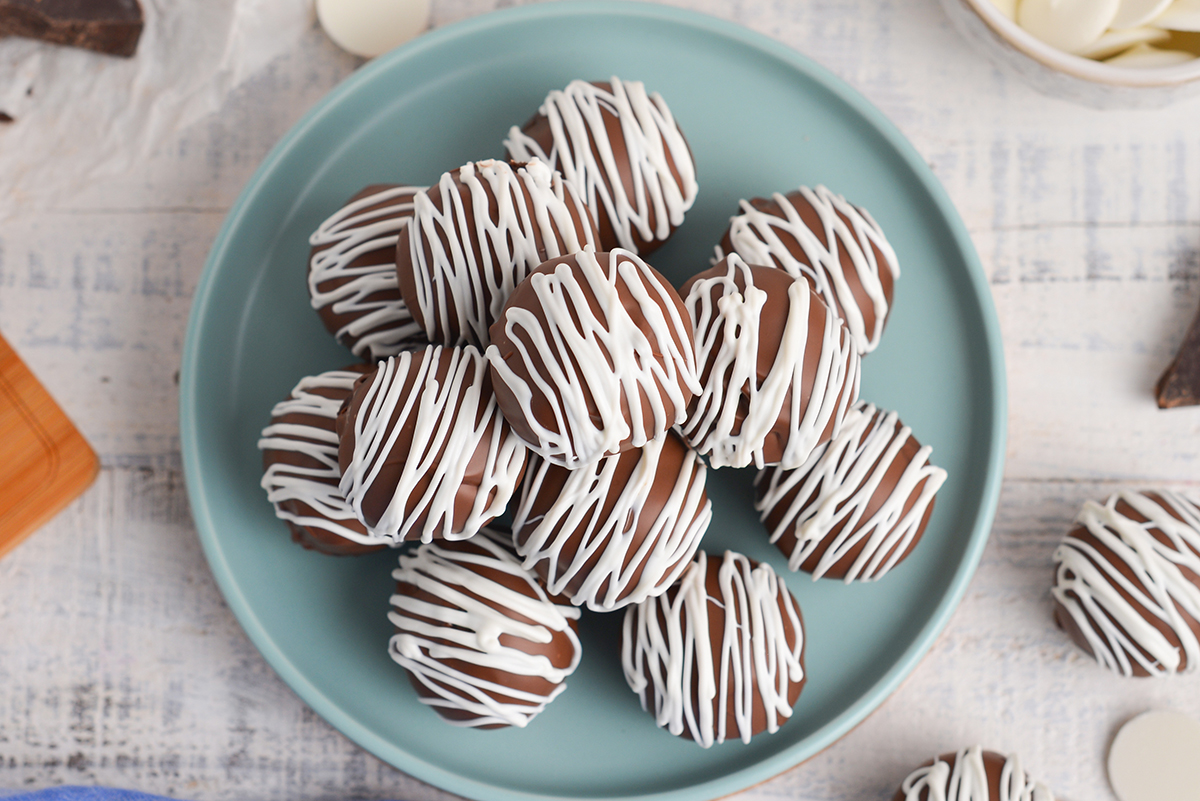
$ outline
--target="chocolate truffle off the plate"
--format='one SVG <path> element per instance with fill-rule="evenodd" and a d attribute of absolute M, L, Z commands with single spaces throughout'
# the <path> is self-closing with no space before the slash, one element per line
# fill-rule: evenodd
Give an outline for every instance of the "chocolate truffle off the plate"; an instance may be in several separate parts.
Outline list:
<path fill-rule="evenodd" d="M 717 252 L 717 260 L 734 251 L 750 263 L 780 267 L 792 275 L 805 278 L 846 323 L 856 340 L 861 355 L 871 352 L 878 346 L 892 301 L 894 285 L 900 274 L 895 252 L 870 214 L 820 185 L 813 190 L 803 186 L 791 193 L 740 201 L 740 213 L 733 218 Z"/>
<path fill-rule="evenodd" d="M 397 582 L 389 618 L 397 630 L 388 647 L 392 658 L 406 670 L 422 701 L 454 725 L 487 729 L 526 725 L 566 688 L 564 681 L 579 664 L 581 650 L 576 631 L 580 611 L 560 598 L 550 596 L 501 541 L 509 537 L 486 530 L 468 541 L 426 543 L 401 556 L 393 576 Z"/>
<path fill-rule="evenodd" d="M 684 419 L 687 403 L 699 388 L 691 325 L 678 293 L 665 278 L 630 251 L 619 250 L 603 253 L 587 251 L 546 261 L 515 289 L 491 331 L 487 354 L 495 391 L 505 418 L 539 457 L 572 470 L 621 451 L 644 446 Z"/>
<path fill-rule="evenodd" d="M 691 278 L 683 288 L 694 332 L 701 389 L 690 404 L 681 430 L 692 446 L 709 457 L 712 467 L 780 464 L 787 469 L 801 466 L 818 445 L 831 439 L 859 392 L 860 360 L 851 334 L 806 282 L 775 268 L 749 265 L 734 253 L 712 268 Z"/>
<path fill-rule="evenodd" d="M 371 368 L 366 365 L 353 365 L 344 369 L 302 379 L 287 398 L 274 406 L 270 425 L 263 430 L 258 446 L 263 452 L 264 475 L 261 482 L 278 517 L 287 522 L 294 541 L 306 548 L 333 555 L 350 555 L 370 552 L 386 547 L 389 541 L 371 535 L 357 518 L 339 488 L 338 441 L 335 429 L 336 416 L 344 400 L 350 396 L 355 381 Z"/>
<path fill-rule="evenodd" d="M 808 571 L 815 579 L 824 576 L 852 581 L 878 579 L 910 554 L 926 528 L 934 506 L 935 494 L 947 478 L 945 470 L 929 464 L 930 446 L 921 446 L 897 415 L 861 401 L 848 413 L 836 438 L 816 450 L 805 464 L 794 470 L 769 467 L 756 476 L 757 507 L 771 539 L 788 558 L 788 569 Z"/>
<path fill-rule="evenodd" d="M 488 328 L 497 317 L 514 288 L 543 261 L 597 245 L 594 224 L 574 188 L 537 159 L 517 165 L 491 160 L 470 163 L 443 175 L 435 185 L 415 195 L 412 224 L 400 233 L 396 250 L 396 272 L 402 295 L 431 342 L 449 345 L 468 343 L 483 348 L 488 344 Z"/>
<path fill-rule="evenodd" d="M 711 520 L 711 505 L 705 489 L 706 469 L 699 457 L 672 431 L 644 446 L 602 459 L 573 471 L 533 457 L 534 464 L 527 470 L 520 503 L 513 516 L 514 541 L 526 567 L 535 570 L 550 592 L 569 595 L 571 602 L 597 611 L 610 611 L 664 592 L 687 566 Z"/>
<path fill-rule="evenodd" d="M 1144 677 L 1196 672 L 1200 667 L 1200 507 L 1188 497 L 1166 490 L 1140 492 L 1127 490 L 1112 495 L 1103 505 L 1088 500 L 1076 519 L 1077 526 L 1069 532 L 1055 552 L 1054 618 L 1076 643 L 1106 668 L 1123 675 Z"/>
<path fill-rule="evenodd" d="M 375 361 L 427 342 L 422 328 L 415 321 L 399 291 L 396 275 L 395 250 L 398 235 L 412 215 L 412 198 L 421 188 L 400 185 L 380 184 L 366 187 L 320 225 L 310 238 L 312 249 L 309 262 L 308 285 L 311 301 L 326 328 L 358 357 Z"/>
<path fill-rule="evenodd" d="M 392 541 L 470 538 L 505 509 L 520 483 L 528 452 L 500 415 L 484 359 L 472 346 L 453 348 L 429 345 L 424 350 L 403 352 L 380 363 L 375 371 L 361 378 L 338 417 L 340 486 L 348 502 L 373 535 Z"/>
<path fill-rule="evenodd" d="M 551 91 L 536 114 L 523 128 L 512 127 L 504 143 L 512 160 L 525 161 L 536 157 L 562 173 L 566 181 L 577 187 L 596 220 L 602 251 L 623 248 L 646 256 L 669 238 L 693 204 L 698 191 L 695 164 L 687 144 L 666 103 L 658 93 L 648 93 L 641 82 L 612 78 L 607 82 L 572 81 L 564 90 Z"/>
<path fill-rule="evenodd" d="M 904 779 L 892 801 L 1054 801 L 1054 796 L 1043 784 L 1035 781 L 1026 774 L 1018 757 L 984 750 L 979 745 L 940 756 L 917 769 Z"/>
<path fill-rule="evenodd" d="M 667 593 L 627 608 L 623 623 L 621 649 L 624 674 L 629 686 L 639 695 L 643 709 L 652 713 L 657 725 L 706 747 L 736 737 L 747 743 L 754 734 L 774 732 L 789 719 L 805 682 L 803 621 L 797 602 L 769 565 L 755 563 L 744 556 L 727 550 L 722 558 L 701 552 Z"/>

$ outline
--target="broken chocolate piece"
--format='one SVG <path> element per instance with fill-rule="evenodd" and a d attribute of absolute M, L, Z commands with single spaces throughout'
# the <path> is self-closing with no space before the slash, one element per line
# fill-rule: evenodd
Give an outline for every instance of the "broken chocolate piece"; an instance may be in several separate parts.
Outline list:
<path fill-rule="evenodd" d="M 1200 405 L 1200 314 L 1192 322 L 1174 360 L 1162 375 L 1156 386 L 1158 408 Z"/>
<path fill-rule="evenodd" d="M 138 0 L 0 0 L 0 36 L 21 36 L 39 39 L 53 43 L 89 49 L 108 54 L 128 57 L 134 55 L 143 26 L 143 12 Z"/>
<path fill-rule="evenodd" d="M 15 118 L 5 112 L 0 112 L 0 123 L 10 123 L 15 121 Z"/>

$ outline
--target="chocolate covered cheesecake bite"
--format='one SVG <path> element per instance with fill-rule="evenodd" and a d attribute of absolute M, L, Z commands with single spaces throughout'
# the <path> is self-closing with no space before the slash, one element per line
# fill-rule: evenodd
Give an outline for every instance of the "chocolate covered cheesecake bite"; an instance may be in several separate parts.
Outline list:
<path fill-rule="evenodd" d="M 354 555 L 378 550 L 387 546 L 388 541 L 371 535 L 357 518 L 339 488 L 338 444 L 335 423 L 339 409 L 351 393 L 355 381 L 372 368 L 366 365 L 352 365 L 342 370 L 330 371 L 300 380 L 287 399 L 273 407 L 270 425 L 263 430 L 257 445 L 263 453 L 264 474 L 261 483 L 279 518 L 287 522 L 294 541 L 306 548 L 332 555 Z"/>
<path fill-rule="evenodd" d="M 390 657 L 405 669 L 421 700 L 453 725 L 488 729 L 525 726 L 566 688 L 565 680 L 576 668 L 582 653 L 576 627 L 581 611 L 547 592 L 500 540 L 508 536 L 486 531 L 468 541 L 426 543 L 401 556 L 393 577 L 397 583 L 389 618 L 397 630 L 389 645 Z"/>
<path fill-rule="evenodd" d="M 685 303 L 693 325 L 701 389 L 691 401 L 681 430 L 692 446 L 708 457 L 712 467 L 780 464 L 787 469 L 801 466 L 817 446 L 829 440 L 837 431 L 846 412 L 857 399 L 861 365 L 852 335 L 806 282 L 774 268 L 750 265 L 733 253 L 712 268 L 693 277 L 684 286 Z"/>
<path fill-rule="evenodd" d="M 926 528 L 934 506 L 935 494 L 946 479 L 946 471 L 929 463 L 930 446 L 921 446 L 895 412 L 887 412 L 861 401 L 846 416 L 836 438 L 817 449 L 803 465 L 793 471 L 770 466 L 756 476 L 757 508 L 771 538 L 787 558 L 789 569 L 810 572 L 814 579 L 822 577 L 868 581 L 880 578 L 911 553 Z"/>
<path fill-rule="evenodd" d="M 506 419 L 531 450 L 551 463 L 574 469 L 623 450 L 642 447 L 684 419 L 687 403 L 699 388 L 691 326 L 679 295 L 667 280 L 631 251 L 598 252 L 584 251 L 542 263 L 511 295 L 499 319 L 491 327 L 487 356 L 498 401 Z"/>
<path fill-rule="evenodd" d="M 512 160 L 521 161 L 538 158 L 562 173 L 566 181 L 576 186 L 596 219 L 602 251 L 621 248 L 645 255 L 662 245 L 682 222 L 698 192 L 694 158 L 667 105 L 658 93 L 648 93 L 642 83 L 613 77 L 607 82 L 572 81 L 565 89 L 551 91 L 532 119 L 521 129 L 513 125 L 504 144 Z"/>
<path fill-rule="evenodd" d="M 545 260 L 596 246 L 597 238 L 590 215 L 574 188 L 543 162 L 534 159 L 520 165 L 492 160 L 469 163 L 442 175 L 435 185 L 415 196 L 412 225 L 400 233 L 395 254 L 400 292 L 430 341 L 447 345 L 466 343 L 483 348 L 488 344 L 488 328 L 497 318 L 512 290 L 534 269 Z"/>
<path fill-rule="evenodd" d="M 484 357 L 471 346 L 456 348 L 430 345 L 420 351 L 407 351 L 389 358 L 356 383 L 353 394 L 338 416 L 340 486 L 351 508 L 374 536 L 392 541 L 470 538 L 504 510 L 519 486 L 528 452 L 499 413 Z"/>
<path fill-rule="evenodd" d="M 729 550 L 721 558 L 701 552 L 679 579 L 665 594 L 626 608 L 621 640 L 623 670 L 628 684 L 640 698 L 643 709 L 652 713 L 658 726 L 707 748 L 733 737 L 748 743 L 755 733 L 774 732 L 789 719 L 805 682 L 803 624 L 799 606 L 785 585 L 768 564 L 757 563 Z"/>
<path fill-rule="evenodd" d="M 596 611 L 610 611 L 664 592 L 687 566 L 711 520 L 711 505 L 705 490 L 706 469 L 700 458 L 672 431 L 640 448 L 631 449 L 572 471 L 536 458 L 527 472 L 513 523 L 514 541 L 526 567 L 534 570 L 550 591 Z"/>
<path fill-rule="evenodd" d="M 871 215 L 823 186 L 819 186 L 742 202 L 716 252 L 718 260 L 730 253 L 737 253 L 750 264 L 775 266 L 797 277 L 804 277 L 839 317 L 843 319 L 856 340 L 860 354 L 870 353 L 878 346 L 892 302 L 894 285 L 900 274 L 896 254 Z"/>
<path fill-rule="evenodd" d="M 1054 801 L 1054 796 L 1045 785 L 1032 779 L 1024 771 L 1019 757 L 984 750 L 978 745 L 956 752 L 945 754 L 921 766 L 904 779 L 892 801 Z"/>
<path fill-rule="evenodd" d="M 396 241 L 413 213 L 413 197 L 421 188 L 401 185 L 379 184 L 366 187 L 320 225 L 310 238 L 311 251 L 307 283 L 312 304 L 327 329 L 357 356 L 375 362 L 409 348 L 421 347 L 428 341 L 400 294 L 396 274 Z"/>
<path fill-rule="evenodd" d="M 1188 497 L 1169 491 L 1125 491 L 1111 495 L 1103 505 L 1088 500 L 1076 519 L 1076 523 L 1055 552 L 1054 618 L 1073 640 L 1103 666 L 1122 675 L 1142 677 L 1192 673 L 1200 667 L 1200 507 Z"/>

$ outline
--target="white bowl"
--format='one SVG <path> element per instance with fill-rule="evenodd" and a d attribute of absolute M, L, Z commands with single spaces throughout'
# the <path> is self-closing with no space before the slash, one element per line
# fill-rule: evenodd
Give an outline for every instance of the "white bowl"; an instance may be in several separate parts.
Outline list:
<path fill-rule="evenodd" d="M 1097 108 L 1139 108 L 1164 106 L 1200 92 L 1200 59 L 1168 67 L 1142 69 L 1116 66 L 1070 54 L 1042 42 L 999 11 L 990 0 L 941 0 L 943 7 L 955 26 L 968 41 L 980 47 L 997 63 L 1018 75 L 1034 88 L 1042 93 Z"/>

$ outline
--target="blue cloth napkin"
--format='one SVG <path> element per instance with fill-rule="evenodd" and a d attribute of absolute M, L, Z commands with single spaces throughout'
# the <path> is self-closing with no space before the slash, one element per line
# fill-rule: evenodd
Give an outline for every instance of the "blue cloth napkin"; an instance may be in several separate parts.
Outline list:
<path fill-rule="evenodd" d="M 62 786 L 32 791 L 0 789 L 0 797 L 8 801 L 173 801 L 163 797 L 127 790 L 98 787 Z"/>
<path fill-rule="evenodd" d="M 33 791 L 0 788 L 0 799 L 7 801 L 174 801 L 174 799 L 129 790 L 100 787 L 60 786 Z"/>

